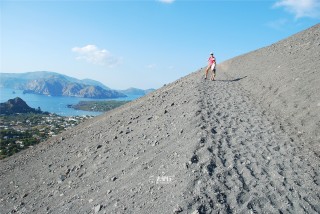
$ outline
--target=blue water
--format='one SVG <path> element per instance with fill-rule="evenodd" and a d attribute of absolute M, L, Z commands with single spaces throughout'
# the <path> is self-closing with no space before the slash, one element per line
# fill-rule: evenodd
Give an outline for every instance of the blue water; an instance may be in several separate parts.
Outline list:
<path fill-rule="evenodd" d="M 0 104 L 16 97 L 19 97 L 25 101 L 30 107 L 35 108 L 40 107 L 42 111 L 47 111 L 51 113 L 55 113 L 62 116 L 78 116 L 89 115 L 96 116 L 101 114 L 104 112 L 94 112 L 88 111 L 76 110 L 72 108 L 68 108 L 67 105 L 72 104 L 76 104 L 80 101 L 84 101 L 91 100 L 89 101 L 100 100 L 98 101 L 107 100 L 132 100 L 136 99 L 140 97 L 139 95 L 134 96 L 132 95 L 124 98 L 110 99 L 91 99 L 87 98 L 65 97 L 57 97 L 41 95 L 31 94 L 23 94 L 23 90 L 19 90 L 4 88 L 0 88 Z"/>

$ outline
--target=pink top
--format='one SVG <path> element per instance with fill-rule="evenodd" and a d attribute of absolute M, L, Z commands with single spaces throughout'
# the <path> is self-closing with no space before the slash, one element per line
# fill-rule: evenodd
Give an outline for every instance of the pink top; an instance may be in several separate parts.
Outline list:
<path fill-rule="evenodd" d="M 208 60 L 209 64 L 210 65 L 211 65 L 215 63 L 215 57 L 214 56 L 210 56 Z"/>

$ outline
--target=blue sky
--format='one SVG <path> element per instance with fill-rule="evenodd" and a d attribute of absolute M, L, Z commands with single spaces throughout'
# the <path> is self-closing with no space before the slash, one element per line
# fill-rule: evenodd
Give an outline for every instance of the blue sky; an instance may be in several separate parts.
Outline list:
<path fill-rule="evenodd" d="M 229 1 L 189 0 L 143 0 L 137 1 L 95 0 L 89 1 L 62 0 L 58 1 L 46 0 L 21 1 L 13 0 L 2 0 L 0 4 L 1 14 L 1 31 L 0 72 L 18 73 L 32 71 L 53 71 L 81 79 L 88 78 L 97 80 L 114 89 L 124 89 L 129 87 L 148 88 L 157 88 L 199 69 L 206 66 L 208 56 L 211 51 L 215 53 L 218 63 L 242 54 L 271 44 L 319 23 L 320 17 L 320 0 L 272 0 L 258 1 L 250 0 L 246 1 L 236 0 Z"/>

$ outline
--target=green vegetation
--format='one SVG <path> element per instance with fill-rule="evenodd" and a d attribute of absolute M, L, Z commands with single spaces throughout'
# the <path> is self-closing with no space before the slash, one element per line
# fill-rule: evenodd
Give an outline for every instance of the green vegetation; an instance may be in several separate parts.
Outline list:
<path fill-rule="evenodd" d="M 79 110 L 90 111 L 103 112 L 111 110 L 129 102 L 131 101 L 121 101 L 111 100 L 109 101 L 81 101 L 77 104 L 68 106 L 70 107 Z"/>
<path fill-rule="evenodd" d="M 0 133 L 0 159 L 10 156 L 24 149 L 36 144 L 40 142 L 40 139 L 34 137 L 31 131 L 17 131 L 13 129 L 8 129 L 6 130 L 1 130 Z"/>
<path fill-rule="evenodd" d="M 82 117 L 78 116 L 68 117 L 64 117 L 54 114 L 19 113 L 21 114 L 5 115 L 0 115 L 0 159 L 10 156 L 24 149 L 28 148 L 62 132 L 92 117 L 93 116 L 86 116 Z"/>

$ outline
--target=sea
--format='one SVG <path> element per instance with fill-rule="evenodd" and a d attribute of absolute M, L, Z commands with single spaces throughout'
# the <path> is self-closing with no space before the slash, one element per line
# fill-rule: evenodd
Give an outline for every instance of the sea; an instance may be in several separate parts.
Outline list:
<path fill-rule="evenodd" d="M 115 100 L 123 100 L 130 101 L 141 97 L 141 95 L 128 95 L 127 97 L 112 99 L 99 99 L 81 98 L 73 97 L 55 96 L 51 96 L 32 94 L 23 94 L 22 90 L 11 89 L 7 88 L 0 88 L 0 104 L 14 98 L 19 97 L 25 101 L 30 107 L 38 109 L 39 106 L 43 112 L 45 111 L 63 116 L 83 116 L 87 115 L 96 116 L 101 114 L 104 112 L 97 112 L 77 110 L 66 107 L 69 105 L 76 104 L 81 101 L 92 101 Z"/>

